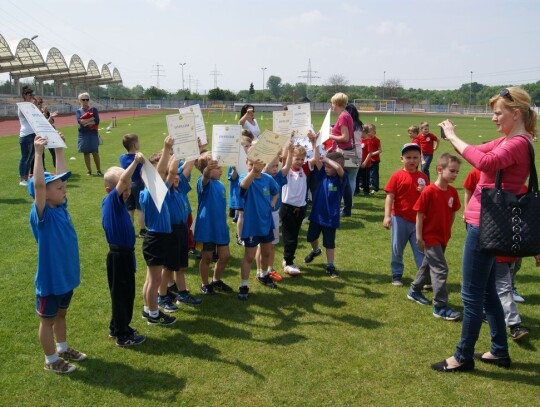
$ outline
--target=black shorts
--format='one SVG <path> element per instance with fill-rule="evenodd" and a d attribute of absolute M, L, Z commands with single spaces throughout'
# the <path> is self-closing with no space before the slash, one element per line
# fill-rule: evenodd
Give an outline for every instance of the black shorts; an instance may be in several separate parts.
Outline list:
<path fill-rule="evenodd" d="M 261 243 L 270 243 L 274 241 L 274 232 L 273 227 L 268 234 L 264 236 L 252 236 L 242 239 L 243 242 L 245 247 L 255 247 L 259 245 Z"/>
<path fill-rule="evenodd" d="M 169 271 L 176 271 L 187 268 L 188 264 L 188 230 L 186 224 L 176 224 L 172 226 L 172 232 L 170 235 L 166 261 L 164 265 Z"/>
<path fill-rule="evenodd" d="M 145 236 L 142 247 L 143 255 L 147 265 L 150 266 L 165 265 L 167 258 L 167 254 L 169 247 L 170 233 L 162 233 L 152 232 L 148 231 Z"/>
<path fill-rule="evenodd" d="M 307 241 L 312 242 L 318 239 L 322 231 L 323 239 L 323 247 L 330 249 L 334 249 L 335 247 L 336 228 L 328 227 L 323 226 L 315 222 L 310 221 L 307 233 Z"/>
<path fill-rule="evenodd" d="M 217 252 L 217 249 L 220 247 L 227 246 L 229 245 L 218 245 L 212 242 L 206 242 L 202 243 L 202 250 L 200 251 L 213 252 Z"/>
<path fill-rule="evenodd" d="M 141 211 L 140 201 L 139 199 L 140 193 L 144 188 L 144 184 L 142 180 L 140 181 L 136 181 L 131 183 L 131 193 L 126 202 L 126 206 L 128 210 L 128 211 L 132 211 L 136 209 Z"/>

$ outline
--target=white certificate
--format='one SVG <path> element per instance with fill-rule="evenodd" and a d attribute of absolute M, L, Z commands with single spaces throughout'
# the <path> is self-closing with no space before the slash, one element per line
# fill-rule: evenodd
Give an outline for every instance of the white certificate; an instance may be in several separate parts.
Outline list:
<path fill-rule="evenodd" d="M 291 124 L 292 126 L 292 110 L 282 111 L 273 111 L 273 132 L 277 134 L 284 135 L 291 135 L 292 129 Z"/>
<path fill-rule="evenodd" d="M 248 153 L 247 158 L 252 161 L 259 160 L 265 163 L 269 162 L 275 158 L 277 154 L 290 139 L 290 135 L 279 135 L 268 130 L 265 130 L 259 137 L 257 143 L 252 146 Z"/>
<path fill-rule="evenodd" d="M 199 104 L 194 105 L 183 108 L 179 108 L 179 113 L 182 114 L 190 113 L 194 114 L 195 118 L 195 124 L 197 137 L 199 138 L 202 145 L 206 145 L 208 142 L 205 125 L 203 115 Z"/>
<path fill-rule="evenodd" d="M 241 146 L 240 141 L 242 130 L 242 126 L 238 125 L 213 125 L 212 134 L 212 159 L 217 161 L 219 166 L 237 166 L 239 162 Z"/>
<path fill-rule="evenodd" d="M 188 114 L 181 114 L 167 115 L 166 119 L 169 135 L 174 138 L 173 153 L 176 159 L 184 159 L 187 161 L 194 160 L 200 156 L 195 125 L 195 115 L 190 113 Z"/>
<path fill-rule="evenodd" d="M 141 173 L 142 178 L 147 189 L 148 189 L 152 199 L 154 202 L 159 212 L 161 212 L 162 205 L 164 201 L 166 195 L 168 191 L 163 180 L 154 166 L 145 158 L 142 168 Z"/>
<path fill-rule="evenodd" d="M 19 102 L 17 105 L 19 109 L 26 119 L 36 135 L 47 139 L 47 148 L 66 148 L 66 145 L 54 127 L 49 122 L 37 106 L 29 102 Z"/>
<path fill-rule="evenodd" d="M 289 105 L 288 108 L 292 113 L 291 126 L 291 130 L 295 132 L 294 137 L 307 137 L 310 130 L 312 130 L 311 122 L 311 118 L 310 103 L 305 103 L 303 104 Z"/>
<path fill-rule="evenodd" d="M 328 111 L 321 127 L 319 136 L 317 139 L 316 145 L 318 146 L 320 145 L 329 139 L 330 135 L 330 127 L 331 109 L 328 109 Z"/>

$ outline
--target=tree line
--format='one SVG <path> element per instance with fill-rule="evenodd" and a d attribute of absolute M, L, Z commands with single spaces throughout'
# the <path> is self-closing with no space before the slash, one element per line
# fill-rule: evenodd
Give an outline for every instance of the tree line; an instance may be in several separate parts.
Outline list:
<path fill-rule="evenodd" d="M 247 88 L 238 92 L 217 88 L 209 90 L 207 94 L 193 92 L 188 89 L 172 92 L 152 86 L 145 89 L 141 84 L 130 88 L 117 84 L 113 84 L 105 87 L 91 86 L 88 90 L 94 99 L 139 99 L 162 100 L 203 100 L 257 102 L 269 101 L 282 102 L 296 102 L 308 100 L 314 102 L 328 102 L 331 96 L 339 91 L 348 94 L 349 100 L 360 99 L 380 99 L 395 100 L 399 103 L 442 105 L 485 105 L 490 97 L 511 84 L 490 86 L 475 82 L 462 84 L 459 89 L 441 90 L 435 90 L 416 88 L 405 89 L 398 79 L 389 79 L 377 86 L 367 86 L 351 84 L 341 75 L 332 75 L 324 85 L 308 85 L 304 82 L 299 82 L 294 84 L 284 83 L 280 77 L 272 75 L 268 79 L 264 90 L 255 90 L 253 83 L 248 84 Z M 533 102 L 540 107 L 540 81 L 533 83 L 519 85 L 530 94 Z M 53 84 L 44 83 L 44 96 L 58 96 Z M 0 84 L 0 94 L 6 94 L 13 93 L 10 81 Z M 73 93 L 66 84 L 61 94 L 68 95 Z"/>

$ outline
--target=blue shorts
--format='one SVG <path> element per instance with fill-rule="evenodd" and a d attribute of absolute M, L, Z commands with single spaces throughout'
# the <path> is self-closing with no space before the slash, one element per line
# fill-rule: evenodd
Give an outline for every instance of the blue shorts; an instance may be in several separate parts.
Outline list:
<path fill-rule="evenodd" d="M 53 318 L 57 315 L 59 310 L 68 308 L 73 294 L 73 289 L 67 293 L 59 295 L 51 295 L 42 297 L 36 295 L 36 312 L 40 317 L 47 318 Z"/>
<path fill-rule="evenodd" d="M 307 234 L 307 241 L 311 243 L 319 238 L 321 232 L 323 236 L 323 247 L 330 249 L 334 249 L 335 247 L 336 228 L 329 227 L 323 226 L 313 221 L 310 221 Z"/>
<path fill-rule="evenodd" d="M 212 242 L 203 242 L 202 245 L 202 250 L 200 251 L 209 252 L 217 252 L 218 248 L 226 246 L 228 246 L 228 244 L 226 245 L 218 245 Z"/>
<path fill-rule="evenodd" d="M 243 242 L 245 247 L 250 247 L 250 248 L 258 246 L 261 243 L 270 243 L 274 241 L 274 232 L 273 227 L 266 236 L 252 236 L 245 238 L 242 239 Z"/>

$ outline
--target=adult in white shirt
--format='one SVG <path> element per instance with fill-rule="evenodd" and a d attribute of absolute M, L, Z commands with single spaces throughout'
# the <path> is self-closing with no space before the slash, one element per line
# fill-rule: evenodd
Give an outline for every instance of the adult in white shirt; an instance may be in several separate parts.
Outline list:
<path fill-rule="evenodd" d="M 35 134 L 29 123 L 19 109 L 18 113 L 20 124 L 21 125 L 19 139 L 21 154 L 19 165 L 19 185 L 24 186 L 28 185 L 28 177 L 30 169 L 30 164 L 33 160 L 34 152 L 33 146 Z M 29 86 L 25 85 L 22 89 L 22 97 L 24 101 L 34 103 L 35 101 L 33 91 Z"/>
<path fill-rule="evenodd" d="M 244 129 L 249 130 L 252 134 L 255 140 L 257 140 L 260 134 L 260 130 L 257 122 L 255 118 L 255 111 L 254 106 L 249 104 L 245 104 L 241 109 L 240 113 L 241 117 L 239 121 L 239 125 L 241 125 Z"/>

